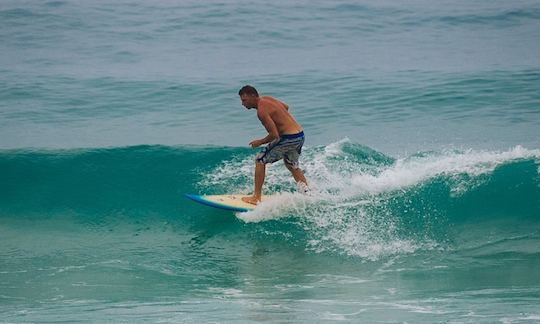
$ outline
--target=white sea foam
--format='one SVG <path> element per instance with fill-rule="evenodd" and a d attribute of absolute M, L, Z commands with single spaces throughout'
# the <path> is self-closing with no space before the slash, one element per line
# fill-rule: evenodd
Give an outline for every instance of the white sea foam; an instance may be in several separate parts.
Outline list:
<path fill-rule="evenodd" d="M 284 192 L 273 195 L 271 200 L 260 203 L 255 210 L 236 214 L 238 218 L 248 223 L 251 222 L 257 222 L 280 218 L 292 214 L 297 214 L 303 210 L 305 210 L 308 204 L 313 201 L 312 197 L 297 193 Z"/>
<path fill-rule="evenodd" d="M 452 177 L 457 175 L 464 174 L 474 177 L 491 172 L 499 165 L 516 160 L 532 158 L 536 159 L 540 158 L 540 150 L 527 150 L 520 146 L 517 146 L 512 149 L 502 152 L 490 152 L 469 150 L 465 152 L 445 152 L 438 154 L 399 159 L 390 167 L 382 170 L 379 174 L 374 175 L 368 174 L 358 174 L 352 177 L 351 184 L 361 191 L 378 194 L 382 192 L 401 189 L 407 187 L 413 186 L 435 177 L 443 175 Z"/>

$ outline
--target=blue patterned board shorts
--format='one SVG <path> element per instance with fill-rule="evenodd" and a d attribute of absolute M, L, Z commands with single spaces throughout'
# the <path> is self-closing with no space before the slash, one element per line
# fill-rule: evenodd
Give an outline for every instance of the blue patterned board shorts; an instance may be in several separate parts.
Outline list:
<path fill-rule="evenodd" d="M 273 163 L 282 159 L 284 159 L 285 163 L 291 166 L 295 169 L 299 169 L 299 158 L 305 138 L 303 132 L 295 134 L 280 135 L 280 138 L 268 144 L 256 157 L 256 162 L 265 164 L 269 163 Z"/>

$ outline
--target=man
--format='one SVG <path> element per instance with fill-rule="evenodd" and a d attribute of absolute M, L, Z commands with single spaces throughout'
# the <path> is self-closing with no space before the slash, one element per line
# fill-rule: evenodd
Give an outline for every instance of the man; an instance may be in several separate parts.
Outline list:
<path fill-rule="evenodd" d="M 304 135 L 302 127 L 298 124 L 288 111 L 288 105 L 270 96 L 260 96 L 254 87 L 247 85 L 240 89 L 239 94 L 243 106 L 249 109 L 253 108 L 257 110 L 257 116 L 269 134 L 264 138 L 251 141 L 249 145 L 253 148 L 269 143 L 256 157 L 254 187 L 254 192 L 252 196 L 242 198 L 243 201 L 252 204 L 256 204 L 261 201 L 262 189 L 265 177 L 265 172 L 266 164 L 275 162 L 283 159 L 286 166 L 300 187 L 307 188 L 307 181 L 302 171 L 300 170 L 298 161 L 304 141 Z"/>

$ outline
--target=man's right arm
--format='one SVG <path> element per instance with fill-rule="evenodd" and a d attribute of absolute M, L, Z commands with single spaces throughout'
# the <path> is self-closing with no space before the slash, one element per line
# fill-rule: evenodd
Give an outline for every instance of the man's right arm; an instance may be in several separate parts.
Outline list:
<path fill-rule="evenodd" d="M 261 139 L 254 140 L 250 142 L 250 146 L 254 148 L 264 144 L 269 143 L 279 138 L 279 133 L 276 125 L 264 107 L 259 106 L 257 111 L 257 115 L 259 119 L 267 131 L 268 132 L 267 136 Z"/>
<path fill-rule="evenodd" d="M 258 117 L 265 128 L 267 130 L 268 134 L 265 138 L 261 139 L 262 144 L 265 144 L 274 141 L 274 140 L 279 138 L 279 133 L 277 127 L 275 123 L 267 112 L 263 110 L 259 110 L 261 111 L 258 111 Z"/>

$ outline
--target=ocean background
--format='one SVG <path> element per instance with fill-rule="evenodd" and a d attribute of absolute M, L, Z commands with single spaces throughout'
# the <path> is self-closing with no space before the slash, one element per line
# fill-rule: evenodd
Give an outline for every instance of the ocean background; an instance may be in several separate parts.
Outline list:
<path fill-rule="evenodd" d="M 0 11 L 0 323 L 40 322 L 309 323 L 540 323 L 540 3 L 536 1 L 321 1 L 221 1 L 125 0 L 71 1 L 1 0 Z M 299 195 L 289 173 L 280 162 L 268 167 L 265 193 L 277 193 L 277 198 L 251 212 L 234 214 L 187 201 L 183 194 L 251 193 L 254 153 L 247 143 L 266 134 L 253 112 L 243 108 L 236 92 L 246 83 L 286 102 L 306 133 L 306 142 L 300 162 L 312 189 L 311 195 Z"/>

